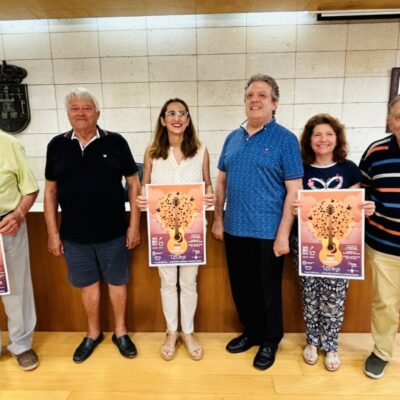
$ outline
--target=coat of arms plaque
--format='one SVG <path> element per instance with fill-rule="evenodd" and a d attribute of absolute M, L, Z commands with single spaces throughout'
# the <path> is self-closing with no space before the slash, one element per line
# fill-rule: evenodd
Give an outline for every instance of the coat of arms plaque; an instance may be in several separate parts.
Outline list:
<path fill-rule="evenodd" d="M 21 84 L 22 80 L 27 76 L 27 71 L 23 68 L 16 66 L 7 64 L 4 59 L 0 69 L 0 129 L 9 133 L 17 133 L 22 131 L 26 128 L 30 121 L 30 112 L 28 94 L 28 88 L 26 84 Z"/>

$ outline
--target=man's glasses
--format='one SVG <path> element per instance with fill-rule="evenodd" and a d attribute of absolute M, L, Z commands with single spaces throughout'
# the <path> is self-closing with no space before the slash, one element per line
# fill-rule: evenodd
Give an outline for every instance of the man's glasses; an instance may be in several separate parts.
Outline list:
<path fill-rule="evenodd" d="M 170 117 L 172 118 L 176 117 L 180 118 L 185 117 L 189 115 L 189 112 L 185 110 L 176 111 L 172 110 L 168 111 L 166 111 L 165 114 L 166 117 Z"/>

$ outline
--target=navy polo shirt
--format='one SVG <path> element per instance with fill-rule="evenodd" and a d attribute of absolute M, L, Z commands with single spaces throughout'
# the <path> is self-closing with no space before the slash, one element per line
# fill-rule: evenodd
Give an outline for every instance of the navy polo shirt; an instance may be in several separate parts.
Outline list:
<path fill-rule="evenodd" d="M 125 212 L 125 194 L 121 177 L 134 175 L 138 170 L 127 142 L 122 136 L 116 133 L 108 132 L 98 128 L 99 138 L 93 141 L 82 151 L 78 140 L 71 140 L 72 131 L 54 137 L 48 145 L 45 173 L 46 179 L 57 183 L 57 198 L 61 208 L 61 221 L 60 234 L 62 239 L 80 243 L 97 243 L 111 240 L 126 233 L 127 223 Z"/>
<path fill-rule="evenodd" d="M 227 200 L 224 221 L 224 230 L 231 235 L 264 239 L 274 239 L 281 220 L 284 202 L 286 195 L 285 181 L 303 177 L 303 168 L 298 141 L 295 135 L 272 119 L 258 132 L 250 137 L 244 127 L 235 130 L 229 134 L 224 144 L 217 168 L 226 173 L 226 194 Z"/>

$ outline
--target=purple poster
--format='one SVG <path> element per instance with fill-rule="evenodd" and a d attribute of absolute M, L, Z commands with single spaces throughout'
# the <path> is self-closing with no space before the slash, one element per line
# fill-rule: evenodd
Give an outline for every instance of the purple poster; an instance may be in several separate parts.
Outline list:
<path fill-rule="evenodd" d="M 298 217 L 299 225 L 299 274 L 305 276 L 311 276 L 354 279 L 364 279 L 364 211 L 359 207 L 364 198 L 364 191 L 360 189 L 343 189 L 341 190 L 305 190 L 299 191 L 300 208 Z"/>
<path fill-rule="evenodd" d="M 149 249 L 149 266 L 185 265 L 190 264 L 202 265 L 206 263 L 205 231 L 205 213 L 203 201 L 204 193 L 204 183 L 197 183 L 193 184 L 173 185 L 146 184 L 146 191 L 149 202 L 149 208 L 147 213 Z"/>
<path fill-rule="evenodd" d="M 4 249 L 2 236 L 0 233 L 0 295 L 5 295 L 10 294 L 8 278 L 6 262 Z"/>

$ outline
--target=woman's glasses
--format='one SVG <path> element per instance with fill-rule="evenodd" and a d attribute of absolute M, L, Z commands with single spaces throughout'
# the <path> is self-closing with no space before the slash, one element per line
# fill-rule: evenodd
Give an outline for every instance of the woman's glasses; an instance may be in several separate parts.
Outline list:
<path fill-rule="evenodd" d="M 165 116 L 168 117 L 172 118 L 176 117 L 181 118 L 185 117 L 189 115 L 189 112 L 185 110 L 173 111 L 175 110 L 170 110 L 165 112 Z"/>

